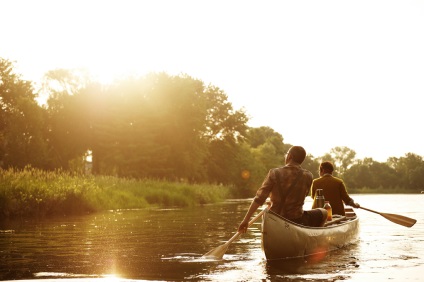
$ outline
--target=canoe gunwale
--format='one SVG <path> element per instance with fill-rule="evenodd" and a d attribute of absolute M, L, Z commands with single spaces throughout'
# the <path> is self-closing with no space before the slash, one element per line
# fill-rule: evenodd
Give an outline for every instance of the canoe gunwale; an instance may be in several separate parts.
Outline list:
<path fill-rule="evenodd" d="M 294 222 L 289 220 L 290 219 L 285 218 L 277 213 L 269 209 L 265 212 L 268 213 L 269 213 L 279 218 L 288 223 L 300 227 L 298 228 L 307 229 L 323 229 L 336 228 L 342 226 L 340 225 L 349 224 L 353 221 L 358 220 L 358 218 L 355 214 L 355 217 L 346 217 L 346 220 L 344 221 L 338 222 L 334 224 L 322 227 L 317 227 L 305 226 Z"/>

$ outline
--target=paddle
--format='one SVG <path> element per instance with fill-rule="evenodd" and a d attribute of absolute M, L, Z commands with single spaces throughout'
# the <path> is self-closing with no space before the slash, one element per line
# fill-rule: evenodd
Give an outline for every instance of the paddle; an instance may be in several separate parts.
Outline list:
<path fill-rule="evenodd" d="M 207 258 L 218 259 L 222 259 L 230 244 L 235 240 L 243 233 L 239 232 L 238 232 L 232 236 L 226 243 L 215 248 L 203 255 L 202 257 Z M 256 221 L 260 218 L 265 211 L 265 209 L 263 209 L 260 213 L 253 218 L 248 224 L 248 228 L 249 227 Z"/>
<path fill-rule="evenodd" d="M 416 220 L 411 218 L 395 214 L 385 213 L 378 212 L 370 209 L 365 208 L 361 206 L 360 208 L 374 213 L 378 214 L 391 221 L 397 224 L 402 225 L 406 227 L 412 227 L 416 222 Z"/>

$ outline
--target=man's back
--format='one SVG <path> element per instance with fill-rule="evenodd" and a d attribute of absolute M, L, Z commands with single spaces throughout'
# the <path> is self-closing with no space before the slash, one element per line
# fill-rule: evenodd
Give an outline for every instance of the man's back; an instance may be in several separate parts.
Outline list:
<path fill-rule="evenodd" d="M 308 194 L 312 181 L 312 175 L 309 171 L 302 169 L 300 165 L 288 165 L 270 170 L 262 185 L 258 190 L 255 198 L 257 202 L 262 205 L 270 194 L 272 206 L 271 209 L 275 212 L 289 219 L 294 219 L 302 217 L 304 201 Z M 297 178 L 299 173 L 301 174 L 298 180 Z M 291 187 L 293 183 L 295 186 Z M 284 203 L 281 202 L 283 199 Z"/>
<path fill-rule="evenodd" d="M 313 180 L 311 192 L 311 196 L 314 197 L 317 189 L 322 189 L 325 200 L 330 202 L 332 209 L 333 214 L 345 215 L 343 201 L 346 205 L 352 200 L 347 193 L 346 188 L 342 179 L 333 176 L 329 174 L 326 174 L 321 177 Z"/>

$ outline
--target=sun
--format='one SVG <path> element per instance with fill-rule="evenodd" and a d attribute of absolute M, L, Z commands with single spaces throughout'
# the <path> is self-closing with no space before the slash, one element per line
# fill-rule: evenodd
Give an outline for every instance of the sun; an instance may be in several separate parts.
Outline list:
<path fill-rule="evenodd" d="M 118 80 L 124 79 L 130 77 L 139 77 L 147 74 L 147 73 L 155 71 L 155 68 L 150 67 L 146 67 L 142 64 L 137 64 L 133 62 L 129 59 L 122 58 L 121 62 L 111 58 L 106 64 L 103 62 L 93 62 L 86 66 L 92 78 L 96 81 L 104 85 L 110 84 Z"/>

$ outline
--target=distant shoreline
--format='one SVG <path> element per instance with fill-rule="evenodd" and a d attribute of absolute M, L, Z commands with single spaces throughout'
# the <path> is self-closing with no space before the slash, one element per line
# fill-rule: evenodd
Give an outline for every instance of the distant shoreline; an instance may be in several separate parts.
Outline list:
<path fill-rule="evenodd" d="M 355 188 L 352 188 L 348 189 L 349 194 L 424 194 L 424 191 L 418 191 L 414 189 L 405 190 L 403 189 L 393 189 L 387 188 L 389 189 L 381 188 L 372 189 L 370 188 L 361 188 L 359 189 Z"/>

